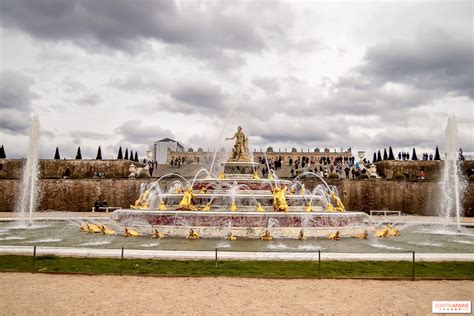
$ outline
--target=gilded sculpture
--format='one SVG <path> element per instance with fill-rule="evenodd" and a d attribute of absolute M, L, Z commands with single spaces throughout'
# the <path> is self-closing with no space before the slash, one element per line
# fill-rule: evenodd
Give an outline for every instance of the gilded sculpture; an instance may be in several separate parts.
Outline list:
<path fill-rule="evenodd" d="M 232 150 L 232 156 L 229 160 L 229 161 L 233 161 L 248 162 L 250 161 L 248 153 L 248 137 L 242 132 L 242 128 L 240 125 L 237 130 L 237 131 L 232 138 L 226 138 L 226 140 L 235 140 L 234 146 Z"/>

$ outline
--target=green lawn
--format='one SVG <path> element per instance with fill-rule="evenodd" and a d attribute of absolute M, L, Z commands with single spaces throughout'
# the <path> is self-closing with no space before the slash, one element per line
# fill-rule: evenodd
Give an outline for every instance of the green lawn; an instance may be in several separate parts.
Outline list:
<path fill-rule="evenodd" d="M 36 272 L 44 272 L 108 274 L 116 274 L 137 275 L 187 276 L 217 276 L 257 277 L 306 278 L 319 278 L 318 262 L 300 261 L 219 261 L 216 268 L 216 262 L 211 260 L 163 260 L 141 259 L 124 259 L 126 260 L 103 258 L 76 258 L 51 256 L 37 256 L 35 263 Z M 364 261 L 349 262 L 337 261 L 321 261 L 321 278 L 405 278 L 410 279 L 412 275 L 412 262 L 394 262 Z M 420 262 L 415 264 L 415 270 L 416 278 L 457 279 L 474 279 L 474 262 Z M 33 272 L 33 257 L 29 256 L 9 255 L 0 256 L 0 271 L 5 272 L 9 271 L 28 272 Z"/>

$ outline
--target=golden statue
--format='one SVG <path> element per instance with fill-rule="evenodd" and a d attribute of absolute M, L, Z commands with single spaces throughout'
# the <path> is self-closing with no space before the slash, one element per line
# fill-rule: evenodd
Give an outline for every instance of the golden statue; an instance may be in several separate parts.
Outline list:
<path fill-rule="evenodd" d="M 332 190 L 330 193 L 330 194 L 333 206 L 334 205 L 334 211 L 345 212 L 345 208 L 340 199 Z"/>
<path fill-rule="evenodd" d="M 387 236 L 392 237 L 400 236 L 400 229 L 399 227 L 395 228 L 392 228 L 390 224 L 390 228 L 388 229 Z"/>
<path fill-rule="evenodd" d="M 260 179 L 260 178 L 255 170 L 252 174 L 252 179 Z"/>
<path fill-rule="evenodd" d="M 277 186 L 276 186 L 273 192 L 273 203 L 274 211 L 282 211 L 287 212 L 288 210 L 288 206 L 285 193 L 287 189 L 287 185 L 282 189 L 281 189 Z"/>
<path fill-rule="evenodd" d="M 257 202 L 256 205 L 256 211 L 259 212 L 264 212 L 265 210 L 260 203 L 261 202 Z"/>
<path fill-rule="evenodd" d="M 273 239 L 273 237 L 271 236 L 269 231 L 267 230 L 265 230 L 264 234 L 259 238 L 262 240 L 269 241 Z"/>
<path fill-rule="evenodd" d="M 326 211 L 331 212 L 335 212 L 335 210 L 332 204 L 330 203 L 332 202 L 328 202 L 326 206 Z"/>
<path fill-rule="evenodd" d="M 200 208 L 202 209 L 199 210 L 206 211 L 210 211 L 211 209 L 211 204 L 209 201 L 207 204 Z"/>
<path fill-rule="evenodd" d="M 130 205 L 130 208 L 133 209 L 148 209 L 148 198 L 150 191 L 149 189 L 140 194 L 139 198 L 136 200 L 134 205 Z"/>
<path fill-rule="evenodd" d="M 238 129 L 237 131 L 232 138 L 227 138 L 224 140 L 234 140 L 235 138 L 235 143 L 233 148 L 232 151 L 232 157 L 228 160 L 231 161 L 239 161 L 248 162 L 250 161 L 248 153 L 248 139 L 244 133 L 242 131 L 242 127 L 238 125 Z"/>
<path fill-rule="evenodd" d="M 155 229 L 152 235 L 152 238 L 156 238 L 159 239 L 164 237 L 165 236 L 158 231 L 160 230 Z"/>
<path fill-rule="evenodd" d="M 196 240 L 201 238 L 201 236 L 196 232 L 192 229 L 190 229 L 190 230 L 186 238 L 186 239 L 191 240 Z"/>
<path fill-rule="evenodd" d="M 103 225 L 101 226 L 100 227 L 100 228 L 103 234 L 106 235 L 115 235 L 116 233 L 116 231 L 112 229 L 110 229 L 104 225 Z"/>
<path fill-rule="evenodd" d="M 218 178 L 219 179 L 225 179 L 225 175 L 223 171 L 222 173 L 219 173 Z"/>
<path fill-rule="evenodd" d="M 178 206 L 177 210 L 197 210 L 197 209 L 193 204 L 192 200 L 194 196 L 192 192 L 193 191 L 192 187 L 186 190 L 184 189 L 182 189 L 183 197 L 180 202 Z"/>
<path fill-rule="evenodd" d="M 238 210 L 237 206 L 236 205 L 235 201 L 234 200 L 231 204 L 230 208 L 228 209 L 233 212 L 234 212 Z"/>
<path fill-rule="evenodd" d="M 133 229 L 126 227 L 125 230 L 125 237 L 133 237 L 140 236 L 140 233 L 137 231 Z"/>
<path fill-rule="evenodd" d="M 380 238 L 384 238 L 387 237 L 388 234 L 390 229 L 391 229 L 391 224 L 388 224 L 387 226 L 381 229 L 377 229 L 375 232 L 375 236 Z"/>
<path fill-rule="evenodd" d="M 88 222 L 84 223 L 82 223 L 80 227 L 80 231 L 83 232 L 87 232 L 89 231 L 88 226 Z"/>
<path fill-rule="evenodd" d="M 356 234 L 352 235 L 352 238 L 361 239 L 368 239 L 368 234 L 367 230 L 364 230 L 364 232 L 359 234 Z"/>
<path fill-rule="evenodd" d="M 313 211 L 313 207 L 311 203 L 312 202 L 308 202 L 305 207 L 305 211 L 307 212 L 311 212 Z"/>
<path fill-rule="evenodd" d="M 226 240 L 233 241 L 234 241 L 238 238 L 231 233 L 233 232 L 229 232 L 226 237 Z"/>
<path fill-rule="evenodd" d="M 333 240 L 339 240 L 340 238 L 339 231 L 334 232 L 336 233 L 331 233 L 328 237 L 328 239 Z"/>
<path fill-rule="evenodd" d="M 300 240 L 305 240 L 306 238 L 304 235 L 304 234 L 303 230 L 300 230 L 298 238 Z"/>
<path fill-rule="evenodd" d="M 87 231 L 90 233 L 101 233 L 102 231 L 99 226 L 95 224 L 91 224 L 87 223 Z"/>
<path fill-rule="evenodd" d="M 164 201 L 162 199 L 160 202 L 159 210 L 162 211 L 166 211 L 167 209 L 167 208 Z"/>

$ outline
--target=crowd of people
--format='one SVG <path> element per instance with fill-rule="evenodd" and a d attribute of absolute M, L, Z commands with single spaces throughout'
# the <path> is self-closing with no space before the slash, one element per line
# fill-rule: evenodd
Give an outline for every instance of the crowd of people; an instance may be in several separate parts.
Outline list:
<path fill-rule="evenodd" d="M 355 178 L 366 172 L 361 167 L 355 164 L 355 157 L 344 157 L 340 156 L 334 157 L 321 157 L 319 160 L 315 161 L 308 157 L 303 157 L 293 160 L 291 157 L 287 162 L 290 169 L 290 176 L 294 177 L 304 172 L 313 172 L 323 177 L 328 177 L 332 174 L 336 174 L 341 178 Z M 276 160 L 268 159 L 268 160 L 264 157 L 260 157 L 258 160 L 262 176 L 264 177 L 268 176 L 269 170 L 277 171 L 283 167 L 283 160 L 280 155 Z M 365 159 L 366 165 L 371 163 Z"/>

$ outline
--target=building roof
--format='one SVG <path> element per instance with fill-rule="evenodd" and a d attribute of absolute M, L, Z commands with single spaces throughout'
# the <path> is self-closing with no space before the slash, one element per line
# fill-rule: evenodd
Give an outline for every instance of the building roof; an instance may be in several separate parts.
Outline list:
<path fill-rule="evenodd" d="M 177 146 L 183 148 L 185 147 L 177 141 L 174 140 L 169 138 L 164 138 L 162 139 L 158 141 L 157 140 L 157 144 L 159 142 L 166 142 L 164 143 L 172 142 L 177 143 Z"/>
<path fill-rule="evenodd" d="M 156 142 L 174 142 L 178 143 L 178 142 L 172 139 L 168 138 L 164 138 Z"/>

